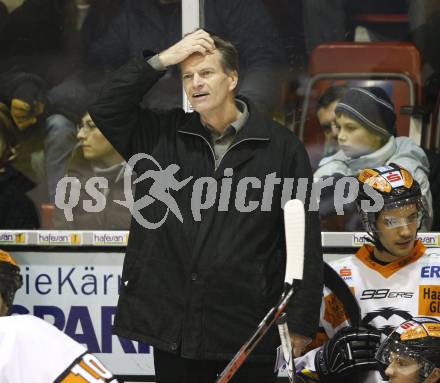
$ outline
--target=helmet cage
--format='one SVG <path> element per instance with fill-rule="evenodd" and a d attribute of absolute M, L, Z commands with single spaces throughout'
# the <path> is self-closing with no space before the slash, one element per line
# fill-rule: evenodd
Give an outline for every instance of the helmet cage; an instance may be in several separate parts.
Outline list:
<path fill-rule="evenodd" d="M 422 196 L 419 183 L 414 179 L 409 171 L 395 163 L 391 163 L 384 166 L 373 168 L 368 168 L 361 170 L 357 176 L 359 184 L 359 192 L 357 200 L 357 204 L 361 219 L 366 230 L 371 237 L 373 243 L 381 250 L 385 250 L 379 239 L 376 223 L 377 218 L 380 213 L 385 210 L 403 206 L 416 202 L 419 213 L 417 230 L 421 227 L 421 223 L 426 215 L 426 210 L 422 202 Z M 378 202 L 367 188 L 371 188 L 383 198 L 383 206 L 380 212 L 370 212 L 363 209 L 362 202 L 367 201 L 374 204 Z M 396 218 L 392 220 L 395 227 L 407 225 L 408 220 Z"/>
<path fill-rule="evenodd" d="M 383 247 L 380 241 L 379 236 L 379 231 L 376 224 L 377 219 L 380 213 L 384 212 L 384 211 L 396 208 L 402 208 L 412 204 L 416 204 L 417 212 L 417 232 L 420 228 L 426 213 L 426 209 L 422 201 L 422 197 L 418 195 L 406 198 L 397 200 L 384 200 L 384 205 L 380 212 L 369 212 L 365 211 L 359 207 L 359 212 L 361 220 L 367 233 L 371 236 L 373 240 L 372 242 L 378 247 Z M 407 220 L 403 225 L 398 223 L 395 227 L 403 226 L 408 224 Z"/>
<path fill-rule="evenodd" d="M 409 346 L 390 336 L 390 338 L 382 343 L 377 350 L 375 357 L 381 363 L 385 365 L 390 365 L 395 359 L 397 354 L 397 358 L 405 357 L 413 360 L 417 363 L 418 369 L 418 383 L 422 383 L 436 370 L 437 366 L 432 362 L 426 359 L 423 355 L 423 350 L 418 349 L 413 346 Z"/>

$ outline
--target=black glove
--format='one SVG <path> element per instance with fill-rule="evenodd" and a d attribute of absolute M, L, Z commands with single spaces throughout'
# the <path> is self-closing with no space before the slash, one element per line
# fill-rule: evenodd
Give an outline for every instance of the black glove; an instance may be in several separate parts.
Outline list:
<path fill-rule="evenodd" d="M 375 358 L 375 353 L 380 343 L 381 333 L 374 328 L 356 327 L 352 327 L 348 326 L 340 330 L 327 342 L 323 346 L 317 353 L 315 357 L 315 367 L 319 376 L 320 381 L 326 383 L 343 381 L 340 377 L 351 375 L 360 371 L 371 370 L 377 369 L 378 363 Z"/>

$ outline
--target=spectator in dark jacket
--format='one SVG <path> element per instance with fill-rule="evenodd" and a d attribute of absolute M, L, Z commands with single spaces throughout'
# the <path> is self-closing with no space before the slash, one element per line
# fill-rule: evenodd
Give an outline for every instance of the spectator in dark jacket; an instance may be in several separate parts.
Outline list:
<path fill-rule="evenodd" d="M 2 47 L 2 53 L 0 61 L 0 71 L 4 71 L 16 66 L 21 71 L 35 74 L 43 78 L 51 85 L 58 82 L 73 69 L 73 60 L 77 60 L 79 43 L 75 22 L 76 9 L 74 0 L 25 0 L 22 4 L 13 10 L 5 19 L 0 31 L 0 43 Z"/>
<path fill-rule="evenodd" d="M 45 112 L 47 108 L 46 97 L 46 82 L 37 75 L 18 71 L 14 67 L 8 71 L 0 74 L 0 102 L 4 103 L 7 107 L 12 120 L 12 125 L 16 141 L 19 144 L 15 153 L 14 166 L 33 180 L 37 182 L 44 180 L 44 172 L 42 168 L 43 159 L 39 152 L 43 148 L 44 134 L 43 128 L 44 124 Z"/>
<path fill-rule="evenodd" d="M 44 140 L 45 163 L 45 172 L 48 178 L 48 200 L 53 203 L 57 181 L 64 175 L 67 162 L 76 143 L 76 131 L 75 126 L 85 112 L 84 103 L 89 97 L 88 90 L 84 83 L 88 83 L 96 76 L 83 69 L 83 53 L 94 39 L 99 38 L 105 31 L 107 26 L 116 14 L 121 0 L 27 0 L 0 21 L 0 43 L 2 47 L 2 54 L 0 60 L 0 73 L 14 68 L 14 72 L 26 72 L 44 79 L 48 93 L 43 116 L 45 120 L 40 122 L 37 134 Z"/>
<path fill-rule="evenodd" d="M 116 13 L 121 0 L 24 0 L 22 4 L 0 19 L 0 42 L 2 49 L 2 54 L 0 60 L 0 72 L 16 67 L 20 71 L 36 74 L 45 80 L 50 88 L 61 82 L 64 78 L 81 67 L 84 51 L 92 40 L 96 39 L 105 31 L 106 27 Z"/>
<path fill-rule="evenodd" d="M 7 105 L 0 103 L 0 218 L 0 229 L 39 229 L 39 220 L 35 206 L 26 193 L 30 191 L 34 186 L 33 182 L 26 177 L 12 166 L 11 162 L 14 151 L 13 147 L 16 142 L 14 133 L 13 120 Z"/>

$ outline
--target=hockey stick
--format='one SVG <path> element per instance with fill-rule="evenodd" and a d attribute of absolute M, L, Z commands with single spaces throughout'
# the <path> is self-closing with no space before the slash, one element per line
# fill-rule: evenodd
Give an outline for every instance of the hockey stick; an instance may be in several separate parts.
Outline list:
<path fill-rule="evenodd" d="M 330 266 L 324 261 L 324 285 L 331 290 L 342 303 L 346 313 L 348 314 L 348 317 L 352 326 L 361 326 L 361 310 L 358 302 L 349 287 L 339 274 Z"/>
<path fill-rule="evenodd" d="M 288 327 L 287 322 L 287 314 L 283 312 L 279 318 L 278 318 L 276 322 L 280 336 L 282 350 L 287 369 L 288 377 L 290 383 L 295 383 L 295 378 L 296 372 L 294 360 L 292 350 L 292 344 Z"/>
<path fill-rule="evenodd" d="M 260 323 L 252 336 L 247 340 L 218 377 L 215 383 L 228 383 L 230 380 L 247 358 L 274 322 L 278 319 L 285 309 L 289 300 L 294 292 L 294 280 L 302 280 L 303 274 L 304 246 L 305 220 L 305 216 L 303 204 L 300 200 L 289 200 L 284 207 L 284 215 L 286 247 L 286 267 L 283 292 L 277 304 L 272 307 Z"/>

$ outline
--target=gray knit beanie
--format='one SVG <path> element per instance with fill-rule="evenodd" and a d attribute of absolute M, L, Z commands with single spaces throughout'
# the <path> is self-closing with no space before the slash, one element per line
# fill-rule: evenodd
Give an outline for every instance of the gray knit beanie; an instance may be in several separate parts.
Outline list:
<path fill-rule="evenodd" d="M 395 128 L 396 116 L 393 104 L 386 92 L 381 87 L 366 87 L 362 88 L 351 88 L 340 100 L 337 104 L 335 109 L 335 113 L 344 113 L 355 120 L 368 129 L 388 137 L 395 134 Z"/>

